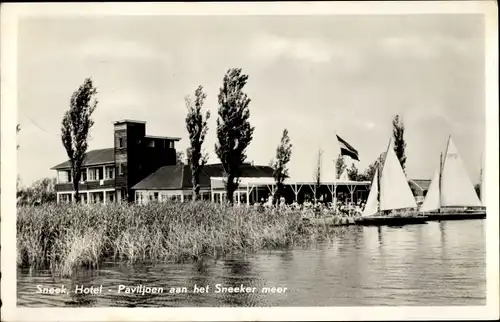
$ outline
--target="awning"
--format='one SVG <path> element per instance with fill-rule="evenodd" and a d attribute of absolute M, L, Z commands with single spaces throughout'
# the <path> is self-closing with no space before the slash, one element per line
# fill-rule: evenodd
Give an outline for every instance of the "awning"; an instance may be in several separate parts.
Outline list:
<path fill-rule="evenodd" d="M 275 181 L 274 178 L 268 177 L 244 177 L 239 179 L 239 186 L 264 186 L 275 185 Z M 321 185 L 334 186 L 334 185 L 339 186 L 339 185 L 348 186 L 369 186 L 371 183 L 371 181 L 362 181 L 340 180 L 333 181 L 325 181 L 321 182 Z M 218 189 L 225 188 L 225 177 L 211 177 L 211 188 Z M 291 178 L 287 178 L 284 183 L 286 185 L 316 185 L 316 181 L 296 181 Z"/>

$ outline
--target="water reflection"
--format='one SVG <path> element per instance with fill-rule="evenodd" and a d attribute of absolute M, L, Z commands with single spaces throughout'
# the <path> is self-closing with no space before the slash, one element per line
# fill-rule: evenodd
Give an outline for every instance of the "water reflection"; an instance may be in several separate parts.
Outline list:
<path fill-rule="evenodd" d="M 382 228 L 383 227 L 379 226 L 377 228 L 378 236 L 378 240 L 380 245 L 383 245 Z"/>
<path fill-rule="evenodd" d="M 81 270 L 72 279 L 56 278 L 46 271 L 31 272 L 26 269 L 18 269 L 18 305 L 33 307 L 63 306 L 84 307 L 96 306 L 145 307 L 213 306 L 355 306 L 378 305 L 485 305 L 485 261 L 484 220 L 462 222 L 440 222 L 402 227 L 345 227 L 338 229 L 330 242 L 306 249 L 302 248 L 243 256 L 236 256 L 219 261 L 204 259 L 194 263 L 174 264 L 151 264 L 134 266 L 117 263 L 106 263 L 98 270 Z M 76 285 L 103 285 L 103 294 L 89 295 L 71 293 L 64 295 L 35 294 L 37 284 L 49 286 L 65 285 L 72 291 Z M 119 284 L 135 286 L 140 284 L 165 288 L 165 294 L 136 294 L 111 292 L 106 289 L 116 289 Z M 215 284 L 227 287 L 247 286 L 256 288 L 256 293 L 215 293 Z M 287 287 L 286 293 L 265 294 L 260 292 L 262 287 Z M 193 286 L 210 286 L 210 293 L 193 293 Z M 187 287 L 188 293 L 169 294 L 170 287 Z"/>
<path fill-rule="evenodd" d="M 256 282 L 255 275 L 253 271 L 251 262 L 246 259 L 245 260 L 235 259 L 224 260 L 224 274 L 222 278 L 222 287 L 239 287 L 243 286 L 243 288 L 258 286 Z M 258 303 L 254 297 L 254 293 L 249 293 L 245 292 L 241 293 L 232 293 L 229 292 L 225 293 L 221 293 L 223 303 L 232 306 L 254 306 Z"/>

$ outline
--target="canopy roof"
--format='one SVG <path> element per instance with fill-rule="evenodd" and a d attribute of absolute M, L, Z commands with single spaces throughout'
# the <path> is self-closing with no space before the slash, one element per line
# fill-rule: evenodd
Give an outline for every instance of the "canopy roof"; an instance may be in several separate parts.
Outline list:
<path fill-rule="evenodd" d="M 258 186 L 275 185 L 275 180 L 271 177 L 246 177 L 242 178 L 239 178 L 239 184 L 245 186 Z M 334 181 L 322 181 L 320 185 L 333 185 L 360 186 L 364 186 L 372 184 L 370 181 L 362 181 L 340 180 L 336 180 Z M 309 181 L 295 180 L 292 178 L 287 178 L 284 183 L 286 185 L 314 185 L 317 183 L 312 180 Z M 223 188 L 224 186 L 225 177 L 211 177 L 211 186 L 214 188 Z"/>

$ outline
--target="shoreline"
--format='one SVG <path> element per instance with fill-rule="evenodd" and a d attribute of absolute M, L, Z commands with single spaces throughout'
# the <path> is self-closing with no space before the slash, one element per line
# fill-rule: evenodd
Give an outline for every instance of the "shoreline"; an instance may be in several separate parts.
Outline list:
<path fill-rule="evenodd" d="M 287 249 L 328 240 L 336 227 L 353 224 L 353 218 L 337 215 L 326 219 L 318 217 L 318 221 L 329 220 L 329 224 L 308 224 L 302 220 L 303 211 L 289 209 L 257 209 L 253 207 L 235 207 L 200 201 L 185 203 L 154 203 L 146 205 L 125 204 L 95 205 L 47 205 L 28 207 L 18 207 L 17 216 L 17 267 L 38 270 L 50 270 L 54 275 L 71 276 L 78 267 L 98 268 L 101 263 L 110 261 L 131 263 L 150 262 L 194 262 L 205 257 L 220 259 L 232 254 Z"/>

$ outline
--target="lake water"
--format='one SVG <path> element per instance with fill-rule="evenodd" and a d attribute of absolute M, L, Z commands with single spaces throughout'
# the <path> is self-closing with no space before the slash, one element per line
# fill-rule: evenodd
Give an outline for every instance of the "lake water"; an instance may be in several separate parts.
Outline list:
<path fill-rule="evenodd" d="M 485 248 L 484 220 L 447 221 L 401 227 L 366 227 L 356 226 L 340 227 L 332 243 L 320 245 L 312 248 L 268 252 L 237 257 L 218 261 L 208 260 L 187 264 L 164 264 L 133 266 L 108 262 L 96 270 L 83 270 L 76 276 L 70 279 L 52 278 L 48 272 L 30 272 L 25 269 L 18 269 L 18 306 L 41 307 L 105 307 L 109 306 L 132 307 L 235 306 L 327 306 L 478 305 L 486 305 Z M 131 288 L 141 284 L 147 287 L 163 287 L 163 293 L 149 294 L 117 293 L 120 283 Z M 37 285 L 57 287 L 63 284 L 70 291 L 66 294 L 37 294 Z M 217 283 L 225 287 L 242 285 L 256 291 L 241 293 L 215 293 Z M 102 285 L 102 294 L 90 295 L 73 293 L 78 285 L 86 287 Z M 262 287 L 283 287 L 284 293 L 262 293 Z M 186 287 L 187 293 L 169 294 L 171 287 Z M 209 293 L 192 293 L 195 285 L 199 288 L 209 286 Z"/>

